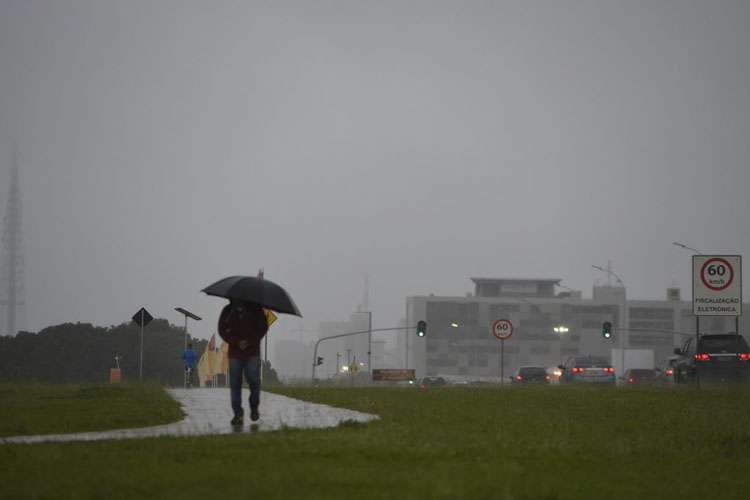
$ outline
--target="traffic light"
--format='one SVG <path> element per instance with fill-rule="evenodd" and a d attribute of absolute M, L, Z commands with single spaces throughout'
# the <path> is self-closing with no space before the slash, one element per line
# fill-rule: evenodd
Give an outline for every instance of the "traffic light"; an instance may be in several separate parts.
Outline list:
<path fill-rule="evenodd" d="M 612 323 L 608 321 L 602 324 L 602 336 L 606 339 L 611 339 L 612 335 Z"/>
<path fill-rule="evenodd" d="M 316 366 L 319 366 L 323 364 L 323 357 L 318 356 L 317 359 Z"/>
<path fill-rule="evenodd" d="M 417 326 L 416 333 L 418 337 L 425 337 L 426 335 L 426 322 L 422 320 L 418 321 Z"/>

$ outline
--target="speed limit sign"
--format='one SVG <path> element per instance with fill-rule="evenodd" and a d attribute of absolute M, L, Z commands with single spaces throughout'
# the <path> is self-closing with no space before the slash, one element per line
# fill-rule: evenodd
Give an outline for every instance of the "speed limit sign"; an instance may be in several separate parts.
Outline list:
<path fill-rule="evenodd" d="M 502 340 L 506 340 L 512 336 L 513 332 L 513 325 L 511 321 L 506 319 L 497 319 L 492 323 L 491 328 L 492 333 L 497 339 Z"/>
<path fill-rule="evenodd" d="M 694 312 L 695 316 L 741 316 L 742 296 L 742 289 L 741 256 L 735 255 L 693 255 L 693 290 Z"/>

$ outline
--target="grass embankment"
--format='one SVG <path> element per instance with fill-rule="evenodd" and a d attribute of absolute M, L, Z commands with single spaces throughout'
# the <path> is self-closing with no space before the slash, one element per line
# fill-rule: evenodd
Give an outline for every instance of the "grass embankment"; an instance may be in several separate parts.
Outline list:
<path fill-rule="evenodd" d="M 159 386 L 146 384 L 98 385 L 0 384 L 0 436 L 82 432 L 151 426 L 180 420 L 183 415 L 179 405 Z"/>
<path fill-rule="evenodd" d="M 576 387 L 531 387 L 503 390 L 494 388 L 398 389 L 287 388 L 279 391 L 291 396 L 379 414 L 383 420 L 365 425 L 345 425 L 335 429 L 301 430 L 195 438 L 166 438 L 110 442 L 0 446 L 0 498 L 177 498 L 181 500 L 215 498 L 340 498 L 361 500 L 371 498 L 549 498 L 633 499 L 638 498 L 746 498 L 750 481 L 750 392 L 743 390 L 628 389 Z"/>

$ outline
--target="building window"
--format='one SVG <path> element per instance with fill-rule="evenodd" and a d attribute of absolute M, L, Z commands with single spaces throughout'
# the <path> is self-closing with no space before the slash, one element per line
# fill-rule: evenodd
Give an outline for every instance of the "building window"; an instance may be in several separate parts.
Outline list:
<path fill-rule="evenodd" d="M 521 309 L 519 304 L 513 303 L 515 304 L 493 304 L 489 306 L 489 315 L 491 321 L 498 319 L 505 319 L 505 315 L 506 316 L 511 313 L 519 313 Z"/>
<path fill-rule="evenodd" d="M 630 321 L 629 325 L 631 329 L 644 330 L 674 330 L 674 325 L 672 321 Z"/>
<path fill-rule="evenodd" d="M 468 358 L 468 362 L 469 366 L 480 367 L 488 367 L 488 357 L 487 353 L 477 350 L 473 350 L 475 351 L 470 352 Z"/>
<path fill-rule="evenodd" d="M 667 321 L 672 321 L 673 317 L 673 310 L 669 308 L 634 307 L 630 307 L 629 310 L 630 319 L 647 319 Z"/>
<path fill-rule="evenodd" d="M 634 347 L 660 346 L 665 345 L 672 345 L 672 334 L 665 335 L 661 334 L 654 334 L 652 335 L 631 335 L 629 339 L 629 344 Z"/>
<path fill-rule="evenodd" d="M 426 320 L 429 330 L 429 335 L 434 338 L 449 340 L 459 339 L 462 335 L 466 336 L 468 329 L 478 327 L 479 306 L 477 302 L 463 302 L 433 301 L 426 304 Z M 452 324 L 458 325 L 454 328 Z"/>

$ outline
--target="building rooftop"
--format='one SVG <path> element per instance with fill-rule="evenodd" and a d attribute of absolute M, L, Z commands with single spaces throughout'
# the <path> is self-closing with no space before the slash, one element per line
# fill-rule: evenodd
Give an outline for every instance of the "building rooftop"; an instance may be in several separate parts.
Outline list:
<path fill-rule="evenodd" d="M 477 277 L 471 277 L 470 279 L 475 283 L 499 283 L 506 282 L 504 283 L 513 282 L 534 283 L 555 284 L 559 284 L 563 279 L 544 279 L 522 278 L 499 278 Z"/>
<path fill-rule="evenodd" d="M 539 279 L 517 278 L 492 278 L 472 277 L 471 279 L 475 285 L 475 296 L 480 297 L 515 296 L 536 297 L 554 297 L 554 287 L 560 283 L 561 279 Z"/>

